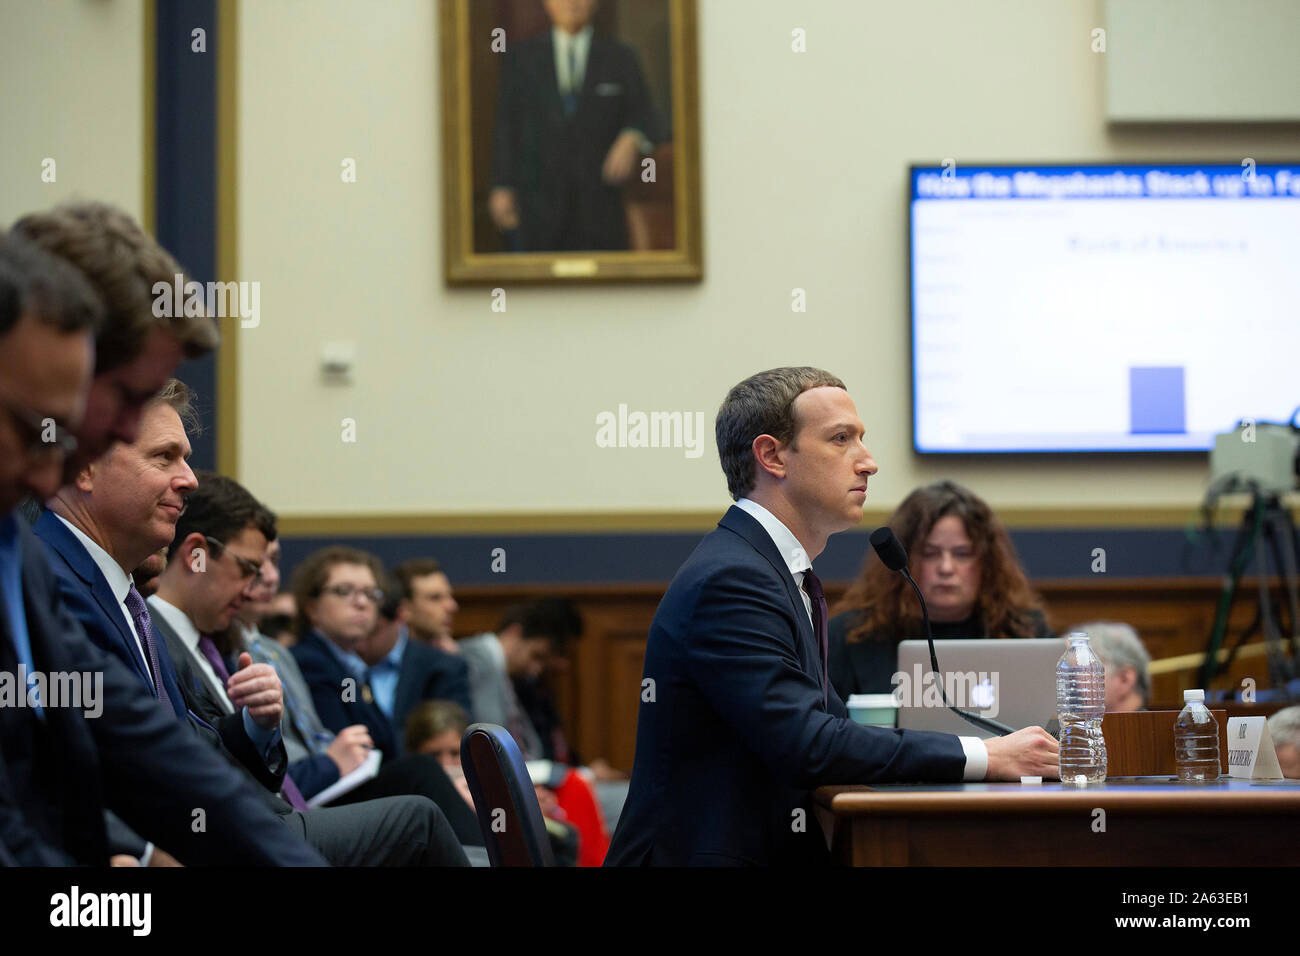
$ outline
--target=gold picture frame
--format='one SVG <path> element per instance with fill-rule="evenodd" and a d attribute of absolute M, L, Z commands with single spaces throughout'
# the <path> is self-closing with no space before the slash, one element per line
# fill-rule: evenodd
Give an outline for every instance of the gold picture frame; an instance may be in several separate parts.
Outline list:
<path fill-rule="evenodd" d="M 509 129 L 515 113 L 497 101 L 505 56 L 519 44 L 497 20 L 513 15 L 516 37 L 527 27 L 537 52 L 545 41 L 548 57 L 562 40 L 541 41 L 540 35 L 551 32 L 541 0 L 440 0 L 445 278 L 449 285 L 674 281 L 700 281 L 703 276 L 699 170 L 697 33 L 696 0 L 601 0 L 595 14 L 607 23 L 619 16 L 647 39 L 645 45 L 668 55 L 648 58 L 634 45 L 618 40 L 621 50 L 634 49 L 632 79 L 642 81 L 639 62 L 647 61 L 643 90 L 659 135 L 640 134 L 637 171 L 620 188 L 597 183 L 604 212 L 610 212 L 614 194 L 626 229 L 608 228 L 609 215 L 599 221 L 604 236 L 616 245 L 626 233 L 628 248 L 562 251 L 546 245 L 548 231 L 523 225 L 511 230 L 488 211 L 494 187 L 493 150 L 500 123 Z M 606 109 L 610 100 L 585 100 L 593 91 L 621 98 L 623 86 L 615 82 L 599 82 L 594 65 L 580 82 L 588 85 L 563 106 L 570 118 L 592 115 L 577 111 Z M 528 209 L 557 207 L 534 202 L 539 187 L 533 186 L 516 208 L 513 188 L 506 208 L 523 210 L 514 222 L 536 223 L 543 215 L 529 216 Z M 581 243 L 588 234 L 567 225 L 562 242 Z M 557 79 L 544 108 L 560 104 Z M 544 83 L 528 84 L 529 96 L 541 96 Z M 661 115 L 655 95 L 656 83 L 666 102 Z M 598 153 L 602 144 L 582 143 Z"/>

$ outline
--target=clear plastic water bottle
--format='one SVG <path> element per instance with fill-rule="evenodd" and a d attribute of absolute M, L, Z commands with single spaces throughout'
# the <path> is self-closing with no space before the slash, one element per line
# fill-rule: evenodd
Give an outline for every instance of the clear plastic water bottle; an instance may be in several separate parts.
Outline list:
<path fill-rule="evenodd" d="M 1184 690 L 1185 705 L 1178 715 L 1174 728 L 1175 746 L 1175 758 L 1179 780 L 1184 783 L 1215 782 L 1221 774 L 1218 723 L 1204 703 L 1204 691 L 1200 689 Z"/>
<path fill-rule="evenodd" d="M 1101 727 L 1105 709 L 1105 678 L 1104 665 L 1091 649 L 1088 635 L 1084 632 L 1073 632 L 1067 635 L 1068 647 L 1058 662 L 1056 674 L 1058 719 L 1060 726 L 1059 772 L 1062 783 L 1068 786 L 1083 786 L 1105 782 L 1107 770 L 1107 755 Z"/>

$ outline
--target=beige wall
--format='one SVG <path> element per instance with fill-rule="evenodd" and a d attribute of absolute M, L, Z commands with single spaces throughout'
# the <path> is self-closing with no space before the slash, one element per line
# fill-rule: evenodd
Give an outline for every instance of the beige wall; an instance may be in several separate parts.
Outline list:
<path fill-rule="evenodd" d="M 713 413 L 728 387 L 751 372 L 779 364 L 815 364 L 840 373 L 855 397 L 881 468 L 868 506 L 888 510 L 917 483 L 954 476 L 1005 509 L 1089 509 L 1191 507 L 1201 495 L 1205 466 L 1184 460 L 922 461 L 910 452 L 905 172 L 908 161 L 1070 160 L 1296 158 L 1300 132 L 1251 128 L 1108 130 L 1104 120 L 1104 69 L 1089 40 L 1102 15 L 1094 0 L 987 0 L 926 5 L 836 0 L 808 3 L 701 0 L 699 7 L 706 281 L 679 287 L 508 288 L 508 312 L 492 313 L 488 289 L 449 289 L 443 284 L 440 116 L 436 8 L 429 0 L 300 0 L 240 5 L 238 278 L 261 282 L 261 325 L 238 332 L 240 477 L 285 516 L 718 510 L 727 500 L 711 437 Z M 676 449 L 601 449 L 595 445 L 596 415 L 621 403 L 638 410 L 704 411 L 709 433 L 704 455 L 692 460 Z M 332 340 L 356 343 L 356 370 L 349 385 L 324 384 L 318 368 L 322 345 Z M 793 287 L 807 289 L 808 313 L 790 312 Z M 356 158 L 358 183 L 340 182 L 342 158 Z M 807 54 L 789 51 L 793 27 L 807 30 Z M 341 441 L 343 418 L 356 419 L 356 443 Z"/>
<path fill-rule="evenodd" d="M 138 217 L 143 212 L 144 60 L 143 0 L 57 0 L 35 3 L 24 0 L 0 0 L 0 183 L 0 224 L 7 225 L 22 214 L 74 198 L 94 198 L 113 202 Z M 42 182 L 42 162 L 46 157 L 55 159 L 55 183 Z"/>

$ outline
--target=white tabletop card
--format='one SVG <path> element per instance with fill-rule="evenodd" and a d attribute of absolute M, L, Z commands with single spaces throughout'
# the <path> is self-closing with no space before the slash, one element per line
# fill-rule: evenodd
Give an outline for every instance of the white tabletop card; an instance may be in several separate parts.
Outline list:
<path fill-rule="evenodd" d="M 1262 716 L 1229 718 L 1227 731 L 1229 776 L 1234 778 L 1275 780 L 1283 777 L 1275 748 L 1270 736 L 1266 718 Z"/>

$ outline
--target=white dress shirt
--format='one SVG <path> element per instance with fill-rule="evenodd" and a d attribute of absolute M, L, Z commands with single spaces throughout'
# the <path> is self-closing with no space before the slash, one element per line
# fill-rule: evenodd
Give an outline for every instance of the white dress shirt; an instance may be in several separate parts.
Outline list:
<path fill-rule="evenodd" d="M 180 638 L 182 642 L 190 652 L 191 662 L 201 673 L 212 689 L 214 697 L 226 713 L 234 713 L 234 707 L 229 699 L 224 682 L 216 673 L 198 646 L 202 636 L 186 613 L 154 594 L 148 600 L 151 613 L 161 615 Z"/>
<path fill-rule="evenodd" d="M 577 94 L 581 92 L 594 28 L 590 24 L 574 36 L 558 28 L 552 28 L 556 65 L 557 86 L 561 95 L 572 93 Z M 576 69 L 575 75 L 570 76 L 570 52 L 571 48 Z"/>
<path fill-rule="evenodd" d="M 133 635 L 138 652 L 152 683 L 156 684 L 149 658 L 131 615 L 124 603 L 126 597 L 133 585 L 133 580 L 103 548 L 79 529 L 60 515 L 54 515 L 72 532 L 87 551 L 98 568 L 105 578 L 127 625 L 129 632 Z"/>
<path fill-rule="evenodd" d="M 794 534 L 777 518 L 763 506 L 747 498 L 739 498 L 735 505 L 756 519 L 769 535 L 784 559 L 801 595 L 811 624 L 813 622 L 811 598 L 803 588 L 804 573 L 811 568 L 811 562 L 806 552 Z M 987 748 L 983 740 L 977 737 L 958 736 L 967 759 L 963 776 L 966 781 L 983 780 L 987 772 L 988 761 Z"/>

